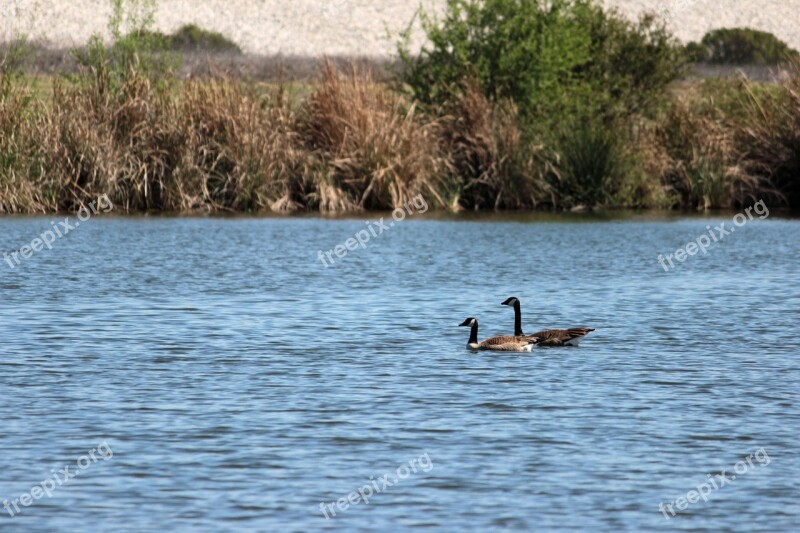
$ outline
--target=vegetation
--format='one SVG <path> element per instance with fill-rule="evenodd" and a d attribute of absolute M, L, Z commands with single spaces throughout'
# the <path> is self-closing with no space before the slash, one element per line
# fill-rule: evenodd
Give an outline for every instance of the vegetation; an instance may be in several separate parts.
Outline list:
<path fill-rule="evenodd" d="M 140 31 L 129 34 L 125 37 L 136 39 L 145 39 L 158 43 L 161 48 L 175 52 L 190 53 L 221 53 L 242 54 L 241 48 L 234 42 L 227 38 L 223 34 L 203 29 L 193 24 L 189 24 L 181 27 L 172 34 L 165 34 L 155 31 Z"/>
<path fill-rule="evenodd" d="M 688 44 L 686 50 L 690 59 L 695 62 L 706 62 L 718 64 L 751 65 L 776 65 L 800 58 L 800 54 L 771 33 L 745 28 L 731 28 L 714 30 L 706 34 L 700 43 L 693 42 Z"/>
<path fill-rule="evenodd" d="M 402 81 L 409 87 L 414 98 L 425 104 L 440 104 L 458 97 L 465 79 L 475 80 L 480 91 L 493 102 L 505 98 L 514 101 L 525 118 L 532 122 L 551 122 L 565 113 L 574 114 L 616 113 L 636 110 L 662 92 L 665 86 L 682 75 L 683 54 L 677 42 L 654 17 L 647 16 L 635 24 L 613 11 L 607 11 L 589 0 L 448 0 L 445 15 L 441 22 L 421 11 L 422 26 L 430 43 L 418 54 L 412 54 L 408 45 L 409 32 L 400 44 L 400 57 L 403 62 Z"/>
<path fill-rule="evenodd" d="M 398 73 L 402 88 L 376 80 L 368 68 L 323 65 L 316 82 L 300 91 L 282 84 L 266 86 L 223 78 L 180 81 L 170 49 L 151 29 L 152 13 L 147 0 L 134 1 L 137 10 L 114 0 L 113 45 L 94 38 L 85 52 L 76 52 L 80 68 L 76 75 L 55 80 L 45 93 L 23 72 L 24 40 L 0 54 L 0 213 L 68 212 L 104 193 L 122 210 L 335 211 L 396 208 L 421 193 L 431 206 L 446 209 L 564 209 L 601 206 L 708 208 L 741 206 L 763 199 L 774 205 L 800 206 L 800 66 L 794 65 L 790 81 L 775 86 L 740 80 L 713 80 L 677 87 L 671 82 L 682 73 L 682 50 L 657 21 L 647 17 L 634 24 L 585 1 L 451 0 L 442 22 L 422 16 L 432 44 L 417 57 L 401 44 L 405 69 Z"/>

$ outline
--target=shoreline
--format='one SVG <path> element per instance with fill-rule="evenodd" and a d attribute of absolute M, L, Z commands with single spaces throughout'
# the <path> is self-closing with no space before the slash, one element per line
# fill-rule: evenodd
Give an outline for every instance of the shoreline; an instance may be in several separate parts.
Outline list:
<path fill-rule="evenodd" d="M 535 210 L 462 211 L 436 210 L 432 209 L 425 213 L 416 213 L 407 220 L 464 221 L 529 221 L 524 219 L 539 219 L 544 222 L 568 219 L 592 221 L 616 221 L 638 218 L 661 220 L 708 219 L 730 216 L 739 212 L 740 208 L 697 210 L 688 209 L 654 208 L 638 209 L 623 207 L 573 211 Z M 281 219 L 347 221 L 359 221 L 365 218 L 391 217 L 393 210 L 374 210 L 339 212 L 299 211 L 260 211 L 256 212 L 240 211 L 231 212 L 195 210 L 191 211 L 164 211 L 152 210 L 108 213 L 96 218 L 109 219 L 209 219 L 234 220 L 239 219 L 256 220 Z M 0 213 L 0 220 L 29 219 L 48 219 L 52 217 L 74 217 L 76 212 L 68 211 L 41 213 Z M 786 220 L 800 219 L 800 210 L 784 207 L 770 207 L 770 218 Z"/>

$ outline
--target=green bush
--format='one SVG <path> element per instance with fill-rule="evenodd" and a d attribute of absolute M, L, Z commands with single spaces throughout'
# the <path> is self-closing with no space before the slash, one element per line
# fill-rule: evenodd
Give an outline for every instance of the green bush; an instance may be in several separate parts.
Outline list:
<path fill-rule="evenodd" d="M 563 87 L 573 82 L 576 69 L 589 61 L 590 37 L 583 32 L 574 12 L 585 7 L 585 2 L 578 0 L 557 0 L 547 3 L 541 0 L 448 0 L 446 13 L 441 21 L 421 11 L 421 22 L 430 44 L 424 47 L 419 55 L 412 55 L 406 38 L 398 46 L 403 67 L 402 75 L 416 99 L 428 104 L 441 104 L 456 100 L 465 80 L 476 79 L 483 93 L 493 101 L 509 99 L 515 102 L 523 113 L 529 114 L 551 109 L 565 97 Z"/>
<path fill-rule="evenodd" d="M 709 52 L 707 48 L 701 44 L 696 42 L 689 42 L 686 46 L 685 51 L 686 57 L 689 62 L 698 63 L 707 62 L 709 59 Z"/>
<path fill-rule="evenodd" d="M 607 11 L 589 0 L 448 0 L 444 16 L 441 20 L 421 12 L 421 22 L 429 42 L 418 55 L 411 54 L 407 32 L 399 44 L 399 53 L 403 66 L 402 79 L 416 98 L 424 103 L 441 103 L 455 99 L 466 79 L 477 79 L 483 93 L 493 101 L 510 99 L 518 106 L 523 117 L 544 124 L 547 130 L 557 116 L 603 112 L 634 112 L 663 92 L 664 86 L 681 75 L 683 56 L 677 42 L 655 18 L 645 17 L 637 23 L 630 22 L 614 11 Z"/>
<path fill-rule="evenodd" d="M 183 26 L 174 33 L 165 38 L 168 47 L 174 51 L 195 52 L 230 53 L 241 54 L 242 50 L 238 45 L 220 33 L 206 30 L 192 24 Z"/>
<path fill-rule="evenodd" d="M 797 51 L 791 48 L 784 42 L 771 33 L 745 28 L 731 28 L 714 30 L 706 34 L 699 44 L 694 42 L 687 44 L 686 53 L 693 62 L 708 62 L 718 64 L 734 64 L 777 65 L 800 57 Z"/>
<path fill-rule="evenodd" d="M 554 161 L 538 160 L 539 169 L 526 164 L 525 173 L 542 177 L 529 189 L 535 192 L 511 199 L 514 193 L 506 189 L 501 196 L 498 180 L 489 178 L 482 165 L 469 163 L 459 170 L 477 178 L 460 196 L 466 205 L 515 205 L 514 201 L 536 206 L 548 192 L 553 192 L 551 204 L 566 207 L 579 204 L 592 206 L 611 202 L 633 168 L 623 147 L 638 116 L 647 116 L 667 95 L 666 86 L 683 74 L 685 58 L 682 47 L 659 20 L 649 15 L 634 22 L 589 0 L 449 0 L 441 20 L 421 12 L 421 23 L 429 41 L 418 55 L 411 54 L 407 32 L 398 46 L 402 63 L 401 79 L 416 99 L 439 109 L 459 109 L 465 86 L 475 86 L 493 106 L 509 100 L 519 111 L 516 118 L 522 145 L 542 146 L 541 154 L 554 154 Z M 514 161 L 507 153 L 487 160 Z M 463 143 L 470 155 L 479 143 Z"/>
<path fill-rule="evenodd" d="M 133 77 L 142 77 L 159 86 L 169 86 L 174 79 L 173 73 L 180 63 L 180 52 L 203 51 L 241 53 L 239 47 L 219 33 L 206 31 L 194 25 L 185 25 L 173 34 L 168 35 L 152 30 L 155 10 L 155 0 L 110 0 L 112 9 L 108 26 L 114 42 L 108 47 L 99 35 L 93 36 L 85 49 L 74 49 L 73 53 L 83 73 L 78 79 L 98 85 L 98 93 L 115 93 Z"/>
<path fill-rule="evenodd" d="M 238 45 L 220 33 L 206 30 L 190 23 L 181 27 L 174 34 L 166 34 L 157 31 L 139 30 L 130 33 L 125 37 L 142 40 L 149 40 L 156 43 L 165 50 L 187 53 L 195 52 L 216 53 L 226 53 L 241 54 L 242 50 Z"/>
<path fill-rule="evenodd" d="M 685 58 L 679 41 L 668 31 L 663 22 L 649 14 L 634 23 L 614 10 L 604 10 L 601 6 L 592 4 L 581 12 L 584 17 L 581 26 L 587 31 L 591 41 L 589 60 L 577 70 L 577 74 L 592 88 L 586 106 L 593 104 L 605 115 L 628 115 L 647 111 L 656 102 L 664 99 L 664 89 L 672 82 L 680 78 L 685 72 Z"/>
<path fill-rule="evenodd" d="M 178 59 L 170 54 L 162 37 L 157 33 L 150 30 L 154 22 L 155 0 L 111 0 L 112 12 L 109 22 L 109 29 L 114 41 L 112 46 L 107 46 L 99 35 L 92 36 L 85 50 L 73 49 L 73 54 L 82 70 L 76 81 L 94 85 L 97 95 L 116 94 L 129 80 L 139 77 L 145 78 L 160 86 L 168 85 L 173 80 L 171 75 L 178 63 Z"/>

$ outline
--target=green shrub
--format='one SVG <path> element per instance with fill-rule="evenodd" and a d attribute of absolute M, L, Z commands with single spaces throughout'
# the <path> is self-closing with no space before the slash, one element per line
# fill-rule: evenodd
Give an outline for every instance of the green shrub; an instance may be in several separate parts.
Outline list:
<path fill-rule="evenodd" d="M 220 33 L 206 30 L 191 24 L 182 26 L 174 34 L 166 34 L 157 31 L 139 30 L 129 33 L 126 38 L 141 40 L 148 40 L 159 44 L 160 48 L 174 52 L 189 53 L 226 53 L 241 54 L 242 50 L 238 45 Z"/>
<path fill-rule="evenodd" d="M 569 207 L 581 205 L 592 207 L 608 203 L 615 194 L 626 172 L 621 136 L 621 129 L 592 118 L 565 125 L 558 134 L 557 145 L 560 160 L 558 166 L 561 171 L 562 179 L 558 187 L 558 192 L 562 206 Z"/>
<path fill-rule="evenodd" d="M 399 44 L 399 51 L 403 66 L 403 79 L 411 89 L 415 98 L 427 104 L 454 101 L 467 79 L 477 80 L 481 91 L 492 101 L 507 99 L 514 101 L 523 113 L 529 115 L 551 110 L 566 99 L 563 88 L 573 82 L 576 69 L 589 61 L 590 40 L 575 16 L 577 10 L 586 8 L 586 2 L 579 0 L 555 0 L 549 3 L 542 0 L 448 0 L 446 13 L 441 21 L 421 11 L 422 25 L 430 43 L 416 56 L 410 52 L 407 39 Z"/>
<path fill-rule="evenodd" d="M 205 30 L 195 25 L 192 24 L 183 26 L 174 33 L 166 37 L 166 44 L 173 51 L 192 52 L 230 53 L 239 54 L 243 53 L 241 48 L 235 43 L 220 33 L 211 31 Z"/>
<path fill-rule="evenodd" d="M 687 61 L 694 63 L 701 63 L 709 61 L 709 50 L 701 44 L 693 41 L 688 43 L 686 46 L 685 51 Z"/>
<path fill-rule="evenodd" d="M 32 54 L 32 47 L 28 40 L 24 35 L 13 39 L 7 42 L 0 44 L 0 74 L 6 79 L 19 78 L 23 74 L 25 61 Z"/>
<path fill-rule="evenodd" d="M 667 96 L 666 86 L 683 74 L 685 59 L 682 48 L 660 20 L 648 15 L 634 22 L 589 0 L 449 0 L 441 20 L 421 12 L 421 23 L 429 41 L 417 56 L 410 53 L 408 32 L 398 45 L 402 64 L 401 79 L 415 98 L 425 104 L 434 104 L 437 113 L 455 116 L 452 138 L 447 138 L 456 171 L 464 178 L 455 198 L 463 207 L 525 208 L 544 204 L 561 207 L 612 203 L 625 183 L 625 195 L 632 196 L 642 190 L 628 175 L 635 170 L 623 144 L 628 138 L 629 124 L 650 113 Z M 490 112 L 474 114 L 482 106 L 461 104 L 476 101 L 464 87 L 474 87 L 486 97 Z M 513 115 L 498 112 L 513 104 Z M 507 135 L 516 128 L 517 141 Z M 507 122 L 507 117 L 513 116 L 514 129 Z"/>
<path fill-rule="evenodd" d="M 707 62 L 719 64 L 733 64 L 776 65 L 800 57 L 797 51 L 791 48 L 784 42 L 771 33 L 745 28 L 728 28 L 714 30 L 706 34 L 699 44 L 694 42 L 687 44 L 686 51 L 690 59 L 696 62 Z"/>
<path fill-rule="evenodd" d="M 543 129 L 549 129 L 558 115 L 603 112 L 634 112 L 662 93 L 665 85 L 681 75 L 683 56 L 677 42 L 655 18 L 645 17 L 637 23 L 630 22 L 614 11 L 608 11 L 588 0 L 448 0 L 444 17 L 440 20 L 421 12 L 421 22 L 429 42 L 418 55 L 411 54 L 407 32 L 399 44 L 399 54 L 403 65 L 402 78 L 417 99 L 425 103 L 439 103 L 454 100 L 468 78 L 477 80 L 482 92 L 493 101 L 510 99 L 518 106 L 524 119 L 544 124 Z"/>
<path fill-rule="evenodd" d="M 98 97 L 108 94 L 114 95 L 132 79 L 143 77 L 160 86 L 168 85 L 173 79 L 172 73 L 178 65 L 178 59 L 170 54 L 163 38 L 159 33 L 150 30 L 154 21 L 155 0 L 111 0 L 112 12 L 109 22 L 109 29 L 113 39 L 113 45 L 107 46 L 99 35 L 92 36 L 85 50 L 72 49 L 82 73 L 75 80 L 94 85 Z"/>
<path fill-rule="evenodd" d="M 631 21 L 614 10 L 604 10 L 601 6 L 592 4 L 581 12 L 583 19 L 581 25 L 590 36 L 591 44 L 589 59 L 587 63 L 579 67 L 576 74 L 591 87 L 591 94 L 583 107 L 590 109 L 592 104 L 606 116 L 627 115 L 648 111 L 653 104 L 664 99 L 664 88 L 685 74 L 685 57 L 680 43 L 666 28 L 663 22 L 648 14 L 636 22 Z"/>

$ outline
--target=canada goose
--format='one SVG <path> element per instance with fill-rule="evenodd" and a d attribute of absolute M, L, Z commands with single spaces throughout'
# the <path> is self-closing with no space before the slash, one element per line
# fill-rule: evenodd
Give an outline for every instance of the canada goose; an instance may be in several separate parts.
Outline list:
<path fill-rule="evenodd" d="M 596 330 L 592 328 L 571 328 L 566 330 L 543 330 L 530 336 L 540 338 L 539 346 L 578 346 L 585 336 Z M 510 297 L 501 305 L 513 306 L 515 313 L 515 336 L 524 336 L 521 325 L 521 307 L 520 300 L 515 297 Z"/>
<path fill-rule="evenodd" d="M 468 318 L 458 327 L 471 327 L 471 332 L 467 347 L 468 350 L 477 351 L 493 351 L 516 352 L 530 352 L 535 345 L 539 342 L 538 338 L 531 336 L 502 336 L 490 338 L 478 343 L 478 321 L 474 318 Z"/>

